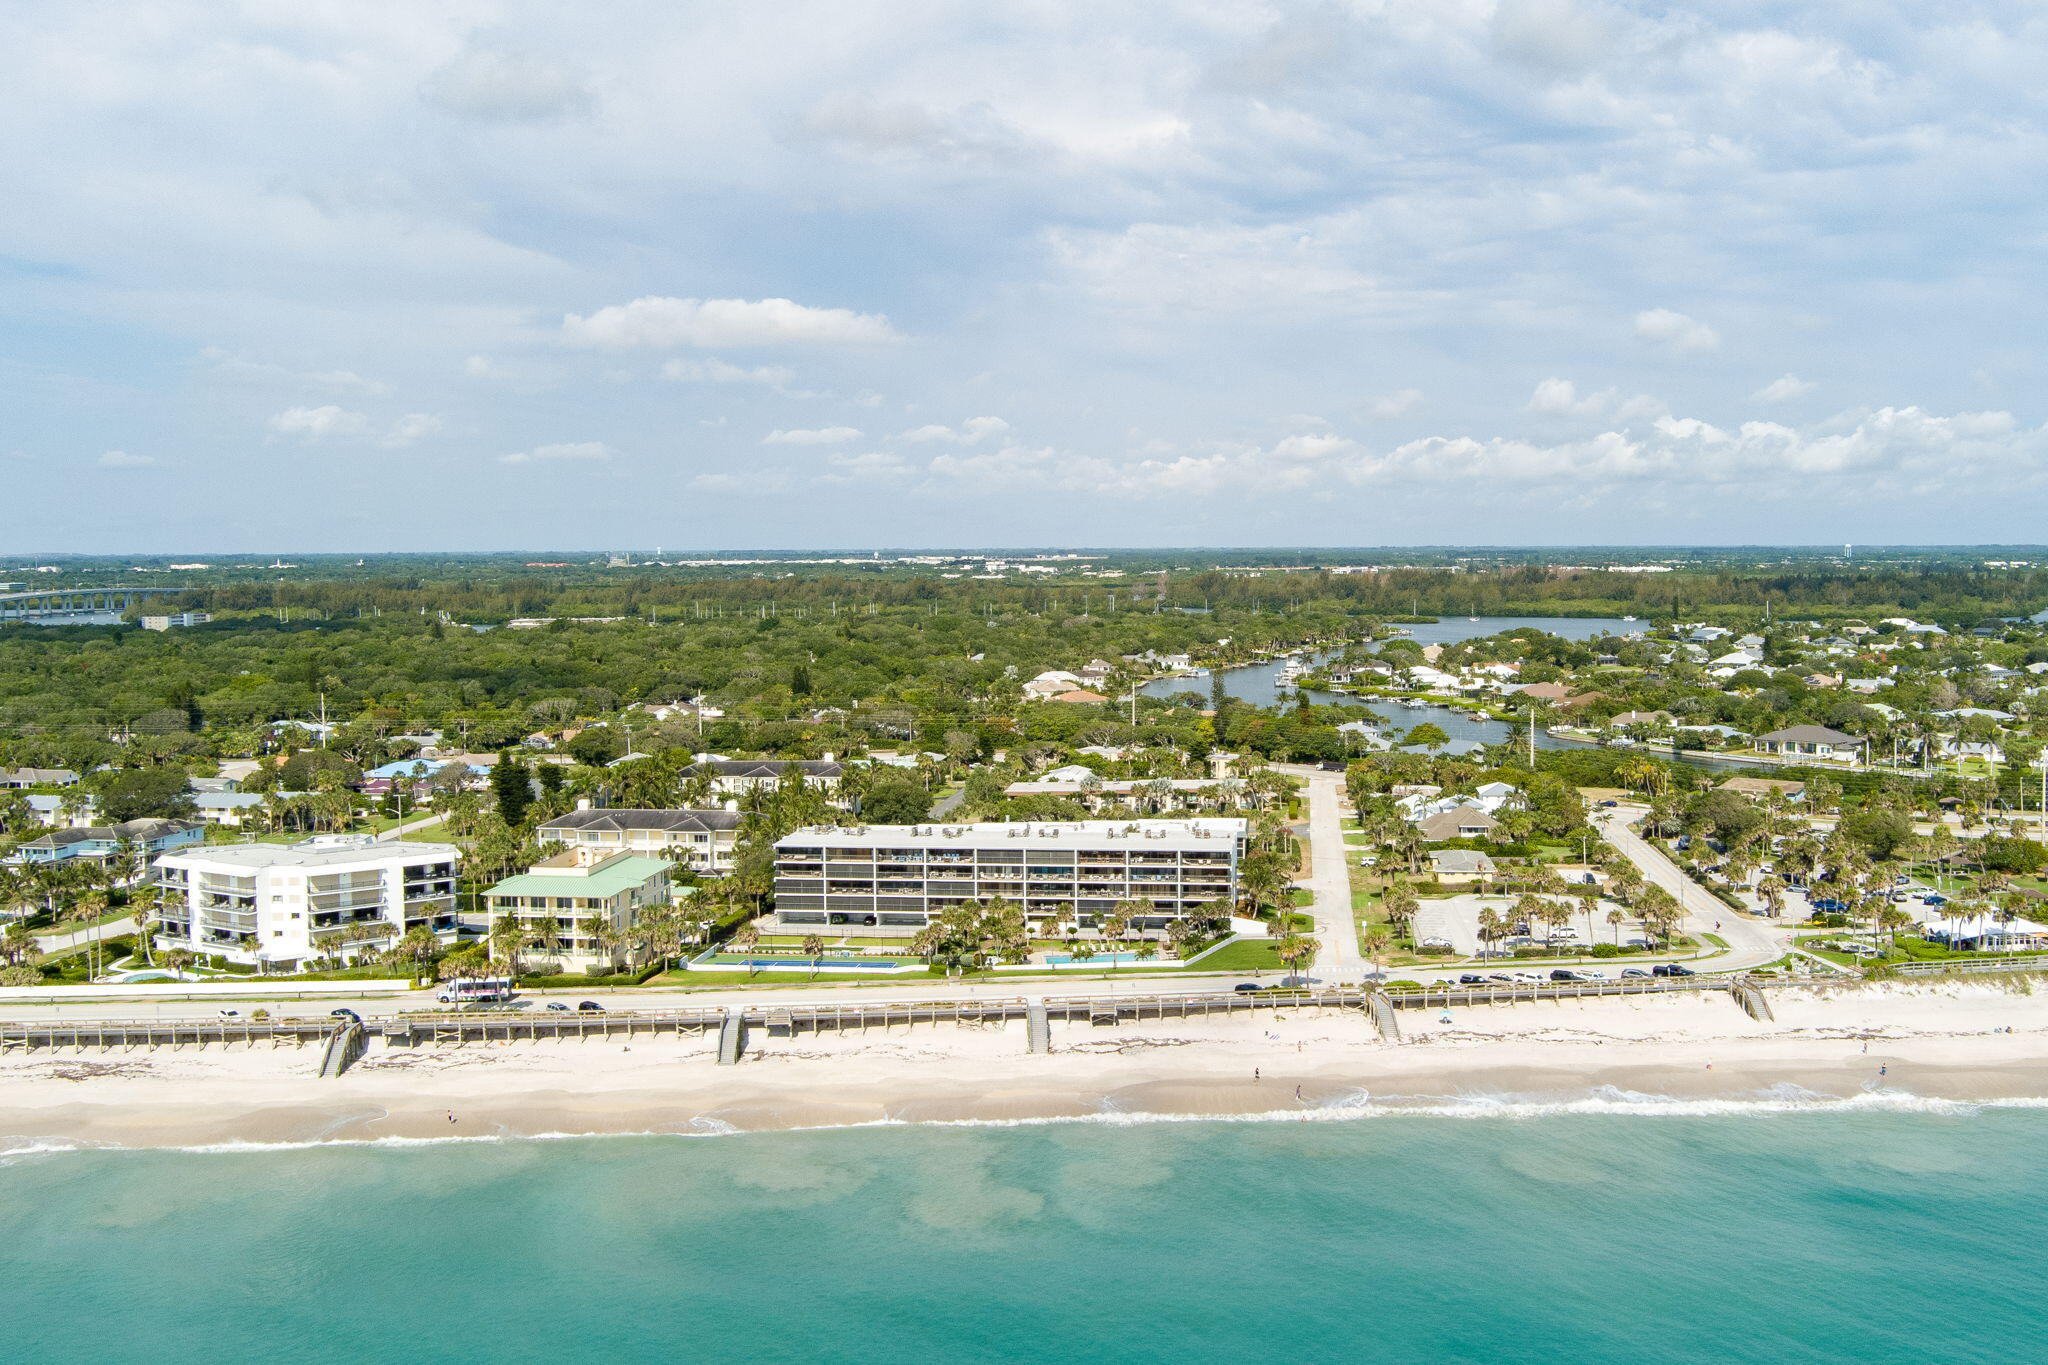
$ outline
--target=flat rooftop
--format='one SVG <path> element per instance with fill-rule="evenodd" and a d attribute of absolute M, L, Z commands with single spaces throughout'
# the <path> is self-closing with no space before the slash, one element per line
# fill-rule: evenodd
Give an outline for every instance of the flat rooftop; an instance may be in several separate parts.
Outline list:
<path fill-rule="evenodd" d="M 1109 820 L 1066 822 L 996 822 L 971 824 L 876 825 L 859 828 L 821 827 L 802 828 L 777 841 L 778 850 L 791 847 L 876 847 L 990 848 L 1112 848 L 1132 846 L 1150 850 L 1176 849 L 1214 851 L 1248 835 L 1249 823 L 1241 819 L 1220 818 L 1180 820 Z"/>
<path fill-rule="evenodd" d="M 196 847 L 164 855 L 167 860 L 198 861 L 252 868 L 293 867 L 321 868 L 400 858 L 445 861 L 457 859 L 461 850 L 450 844 L 405 841 L 336 843 L 315 839 L 292 844 L 255 843 L 212 847 Z"/>

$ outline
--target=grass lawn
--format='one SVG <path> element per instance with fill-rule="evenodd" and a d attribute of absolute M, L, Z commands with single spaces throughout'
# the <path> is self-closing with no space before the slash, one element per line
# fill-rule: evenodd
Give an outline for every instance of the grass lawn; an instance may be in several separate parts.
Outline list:
<path fill-rule="evenodd" d="M 1194 964 L 1194 969 L 1200 971 L 1233 971 L 1278 970 L 1284 967 L 1277 956 L 1277 941 L 1252 938 L 1240 940 L 1224 945 Z"/>

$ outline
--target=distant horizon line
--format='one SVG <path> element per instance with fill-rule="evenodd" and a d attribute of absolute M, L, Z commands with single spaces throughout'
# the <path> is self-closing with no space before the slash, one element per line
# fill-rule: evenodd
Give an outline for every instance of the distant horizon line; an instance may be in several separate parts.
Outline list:
<path fill-rule="evenodd" d="M 557 556 L 592 558 L 619 555 L 662 560 L 759 557 L 875 559 L 909 556 L 988 557 L 1029 555 L 1236 554 L 1277 553 L 1329 555 L 1407 552 L 1515 553 L 1519 554 L 1584 552 L 1647 556 L 1658 553 L 1757 551 L 1809 552 L 1854 558 L 1891 551 L 2048 552 L 2048 544 L 1927 541 L 1835 544 L 1808 542 L 1501 543 L 1325 544 L 1098 545 L 1048 544 L 854 547 L 632 548 L 517 547 L 484 549 L 429 547 L 406 549 L 336 549 L 31 550 L 4 552 L 7 560 L 64 560 L 126 558 L 154 560 L 189 557 L 240 558 L 299 556 L 326 559 L 434 555 L 457 557 Z"/>

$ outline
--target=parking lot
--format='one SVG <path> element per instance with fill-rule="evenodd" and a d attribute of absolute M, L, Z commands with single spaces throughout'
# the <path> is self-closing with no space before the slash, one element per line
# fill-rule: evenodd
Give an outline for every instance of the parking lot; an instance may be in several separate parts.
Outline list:
<path fill-rule="evenodd" d="M 1477 956 L 1481 950 L 1478 928 L 1481 911 L 1490 906 L 1504 917 L 1512 914 L 1513 897 L 1467 894 L 1421 901 L 1413 925 L 1413 937 L 1418 944 L 1434 938 L 1448 941 L 1461 956 Z M 1614 940 L 1614 928 L 1606 923 L 1606 914 L 1618 904 L 1602 899 L 1593 912 L 1590 926 L 1583 912 L 1575 913 L 1570 924 L 1554 931 L 1551 941 L 1561 952 Z M 1531 926 L 1536 932 L 1533 939 L 1503 939 L 1494 944 L 1495 951 L 1511 951 L 1514 947 L 1543 942 L 1543 926 Z M 1646 943 L 1640 924 L 1632 920 L 1620 926 L 1621 943 Z"/>

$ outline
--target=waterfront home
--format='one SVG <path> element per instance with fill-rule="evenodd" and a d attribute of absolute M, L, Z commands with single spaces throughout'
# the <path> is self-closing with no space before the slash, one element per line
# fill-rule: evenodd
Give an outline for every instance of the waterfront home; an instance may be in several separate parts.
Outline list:
<path fill-rule="evenodd" d="M 670 865 L 666 860 L 622 851 L 589 863 L 579 851 L 569 851 L 531 866 L 527 872 L 499 882 L 483 893 L 491 929 L 496 930 L 508 917 L 517 923 L 529 946 L 524 952 L 529 958 L 551 960 L 570 970 L 614 970 L 648 961 L 648 949 L 632 941 L 631 933 L 648 911 L 671 903 Z"/>
<path fill-rule="evenodd" d="M 680 863 L 700 872 L 729 873 L 742 817 L 731 808 L 682 809 L 596 808 L 583 801 L 577 809 L 540 824 L 537 833 L 540 841 L 562 843 L 592 862 L 619 852 L 632 852 Z"/>
<path fill-rule="evenodd" d="M 1867 747 L 1866 741 L 1825 726 L 1815 725 L 1797 725 L 1757 736 L 1753 744 L 1757 752 L 1792 757 L 1807 757 L 1855 762 L 1861 760 Z"/>
<path fill-rule="evenodd" d="M 155 860 L 155 872 L 161 891 L 153 934 L 159 949 L 184 949 L 247 965 L 270 964 L 290 972 L 314 957 L 348 961 L 376 954 L 413 929 L 424 928 L 446 943 L 459 933 L 456 903 L 460 850 L 451 844 L 400 841 L 382 842 L 365 835 L 321 835 L 291 844 L 253 843 L 171 852 Z"/>

